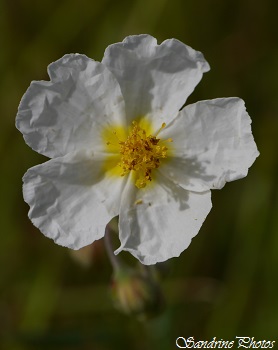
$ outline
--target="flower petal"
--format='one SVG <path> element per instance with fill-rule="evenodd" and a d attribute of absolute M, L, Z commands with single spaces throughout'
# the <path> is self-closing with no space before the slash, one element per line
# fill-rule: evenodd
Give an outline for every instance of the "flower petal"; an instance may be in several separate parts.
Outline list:
<path fill-rule="evenodd" d="M 210 189 L 221 189 L 227 182 L 239 179 L 246 176 L 249 168 L 253 163 L 259 154 L 251 132 L 251 120 L 245 109 L 244 101 L 238 98 L 220 98 L 215 100 L 202 101 L 185 107 L 168 127 L 161 131 L 160 138 L 166 138 L 170 137 L 173 139 L 174 155 L 173 159 L 161 167 L 161 171 L 173 181 L 177 183 L 185 189 L 196 191 L 204 191 Z"/>
<path fill-rule="evenodd" d="M 128 184 L 123 193 L 120 212 L 119 229 L 121 244 L 120 248 L 115 252 L 116 254 L 123 250 L 128 251 L 137 258 L 144 264 L 149 265 L 164 261 L 170 258 L 179 256 L 181 252 L 188 247 L 193 237 L 197 234 L 211 207 L 210 191 L 199 193 L 187 191 L 176 185 L 164 177 L 158 174 L 156 184 L 148 186 L 144 189 L 136 191 L 134 184 Z"/>
<path fill-rule="evenodd" d="M 156 39 L 149 35 L 136 35 L 125 38 L 123 42 L 110 45 L 106 50 L 102 61 L 113 73 L 119 82 L 126 106 L 126 114 L 131 121 L 139 117 L 148 115 L 152 120 L 156 128 L 159 128 L 163 122 L 167 123 L 172 120 L 201 79 L 203 73 L 209 70 L 209 66 L 201 53 L 175 39 L 170 39 L 165 41 L 158 45 Z"/>
<path fill-rule="evenodd" d="M 47 237 L 51 238 L 58 244 L 74 249 L 78 249 L 104 236 L 105 225 L 115 216 L 119 214 L 119 207 L 122 188 L 125 182 L 123 178 L 113 178 L 104 175 L 101 168 L 103 158 L 99 155 L 95 155 L 91 152 L 79 151 L 79 152 L 68 154 L 64 157 L 52 159 L 45 163 L 34 167 L 28 170 L 23 179 L 24 183 L 23 189 L 24 199 L 30 206 L 29 217 L 35 226 L 39 228 Z"/>
<path fill-rule="evenodd" d="M 119 85 L 114 76 L 103 64 L 93 61 L 84 55 L 70 54 L 49 65 L 48 70 L 51 81 L 33 81 L 21 101 L 17 115 L 16 126 L 23 133 L 26 143 L 36 151 L 51 158 L 65 155 L 66 153 L 75 151 L 82 148 L 100 149 L 101 143 L 99 130 L 112 121 L 115 124 L 125 122 L 124 104 Z"/>

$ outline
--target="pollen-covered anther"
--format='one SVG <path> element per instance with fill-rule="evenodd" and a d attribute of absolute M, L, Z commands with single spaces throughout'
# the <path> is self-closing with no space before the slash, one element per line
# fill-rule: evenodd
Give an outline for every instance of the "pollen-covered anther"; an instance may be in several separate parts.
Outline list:
<path fill-rule="evenodd" d="M 155 136 L 151 135 L 147 136 L 146 131 L 140 127 L 137 122 L 133 122 L 131 131 L 126 140 L 127 141 L 119 141 L 121 158 L 119 165 L 123 170 L 121 175 L 123 176 L 132 171 L 137 171 L 135 184 L 138 188 L 142 188 L 146 186 L 148 182 L 152 181 L 152 170 L 159 167 L 161 158 L 166 158 L 168 148 L 162 144 L 163 141 L 156 137 L 161 130 L 167 125 L 164 122 Z M 168 142 L 172 142 L 172 140 L 165 140 Z"/>

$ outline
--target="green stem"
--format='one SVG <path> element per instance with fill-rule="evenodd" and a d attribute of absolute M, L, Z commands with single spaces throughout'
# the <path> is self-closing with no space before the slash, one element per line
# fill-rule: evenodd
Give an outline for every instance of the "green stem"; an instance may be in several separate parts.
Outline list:
<path fill-rule="evenodd" d="M 114 270 L 115 271 L 119 270 L 120 266 L 120 262 L 119 260 L 114 253 L 113 246 L 112 248 L 111 233 L 111 229 L 108 224 L 105 229 L 105 233 L 104 240 L 107 253 L 109 259 Z"/>

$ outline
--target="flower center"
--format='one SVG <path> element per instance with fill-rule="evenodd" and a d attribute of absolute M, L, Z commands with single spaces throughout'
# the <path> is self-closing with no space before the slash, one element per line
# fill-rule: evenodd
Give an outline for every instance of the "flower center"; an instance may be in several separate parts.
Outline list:
<path fill-rule="evenodd" d="M 119 164 L 122 170 L 121 177 L 133 170 L 136 172 L 136 180 L 135 185 L 139 188 L 144 188 L 148 182 L 152 181 L 152 171 L 160 166 L 161 159 L 167 157 L 167 152 L 168 148 L 163 144 L 165 141 L 162 141 L 156 137 L 158 134 L 167 124 L 163 123 L 160 129 L 155 136 L 151 135 L 147 136 L 146 131 L 140 127 L 138 123 L 134 121 L 132 124 L 132 128 L 126 140 L 127 141 L 119 141 L 121 158 Z M 172 142 L 172 139 L 168 139 L 166 142 Z"/>

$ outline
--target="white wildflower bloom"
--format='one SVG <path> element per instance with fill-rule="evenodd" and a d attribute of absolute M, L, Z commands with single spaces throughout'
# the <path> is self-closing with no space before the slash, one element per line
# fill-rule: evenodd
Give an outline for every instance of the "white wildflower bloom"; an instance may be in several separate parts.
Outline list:
<path fill-rule="evenodd" d="M 203 55 L 175 39 L 167 40 L 158 45 L 156 39 L 148 35 L 126 37 L 123 42 L 114 44 L 107 48 L 101 63 L 79 54 L 69 54 L 48 66 L 49 81 L 36 81 L 31 83 L 20 104 L 16 122 L 16 126 L 22 133 L 27 144 L 36 151 L 50 158 L 46 163 L 30 168 L 24 176 L 23 198 L 30 206 L 29 216 L 35 226 L 58 244 L 74 249 L 79 249 L 104 236 L 105 227 L 112 218 L 119 215 L 119 236 L 121 244 L 116 253 L 126 249 L 144 264 L 154 264 L 180 255 L 198 232 L 211 208 L 211 189 L 221 189 L 226 182 L 245 177 L 249 168 L 259 154 L 251 132 L 251 120 L 245 109 L 244 102 L 238 98 L 223 98 L 200 102 L 181 108 L 209 67 Z"/>

